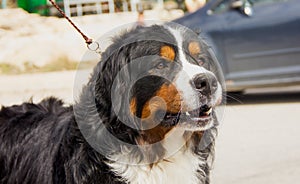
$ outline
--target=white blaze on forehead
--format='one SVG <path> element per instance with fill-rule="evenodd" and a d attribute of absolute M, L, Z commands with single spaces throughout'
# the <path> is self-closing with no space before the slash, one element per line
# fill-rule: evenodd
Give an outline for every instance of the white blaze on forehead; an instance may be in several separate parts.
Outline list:
<path fill-rule="evenodd" d="M 182 33 L 184 30 L 179 29 L 179 30 L 172 28 L 168 27 L 169 31 L 172 33 L 176 40 L 176 42 L 178 49 L 178 55 L 179 61 L 182 66 L 182 67 L 176 78 L 175 83 L 177 90 L 181 93 L 182 99 L 185 103 L 187 107 L 188 106 L 189 110 L 198 108 L 200 104 L 198 96 L 199 96 L 198 92 L 194 89 L 190 82 L 197 74 L 204 73 L 208 73 L 209 71 L 202 67 L 189 63 L 187 59 L 187 55 L 184 50 L 183 47 L 183 42 L 184 42 Z"/>

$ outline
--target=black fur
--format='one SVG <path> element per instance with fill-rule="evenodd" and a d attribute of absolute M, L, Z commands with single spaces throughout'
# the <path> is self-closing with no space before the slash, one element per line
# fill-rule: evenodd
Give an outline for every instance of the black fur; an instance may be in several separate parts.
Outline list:
<path fill-rule="evenodd" d="M 0 172 L 0 183 L 14 184 L 19 183 L 99 183 L 118 183 L 118 177 L 113 174 L 103 162 L 105 159 L 87 144 L 77 127 L 74 116 L 72 107 L 64 107 L 62 101 L 52 98 L 48 98 L 37 104 L 27 103 L 17 106 L 7 107 L 3 107 L 0 113 Z"/>

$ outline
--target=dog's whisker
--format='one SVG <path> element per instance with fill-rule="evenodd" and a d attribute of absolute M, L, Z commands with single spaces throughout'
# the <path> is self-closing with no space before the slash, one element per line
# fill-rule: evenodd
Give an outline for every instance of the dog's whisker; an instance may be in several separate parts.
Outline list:
<path fill-rule="evenodd" d="M 224 96 L 227 97 L 241 104 L 244 104 L 242 101 L 237 98 L 227 94 Z"/>

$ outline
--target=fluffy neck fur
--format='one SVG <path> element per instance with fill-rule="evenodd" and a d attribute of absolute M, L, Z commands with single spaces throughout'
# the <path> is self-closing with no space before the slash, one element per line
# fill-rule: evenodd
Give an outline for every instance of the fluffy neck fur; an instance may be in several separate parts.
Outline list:
<path fill-rule="evenodd" d="M 206 167 L 206 158 L 203 158 L 192 151 L 194 146 L 192 139 L 187 142 L 185 136 L 186 136 L 184 131 L 178 129 L 174 129 L 168 134 L 172 134 L 168 140 L 168 138 L 162 142 L 163 147 L 166 148 L 166 156 L 157 162 L 155 163 L 130 165 L 135 158 L 131 158 L 131 154 L 127 152 L 121 153 L 113 156 L 116 161 L 108 162 L 108 164 L 116 174 L 122 178 L 124 182 L 134 184 L 154 184 L 158 183 L 171 184 L 178 184 L 187 183 L 192 184 L 205 183 L 207 175 L 202 168 Z"/>

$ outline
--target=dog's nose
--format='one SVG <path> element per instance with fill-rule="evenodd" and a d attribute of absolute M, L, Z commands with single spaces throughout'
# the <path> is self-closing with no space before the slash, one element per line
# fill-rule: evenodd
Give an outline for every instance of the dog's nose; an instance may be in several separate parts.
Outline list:
<path fill-rule="evenodd" d="M 198 91 L 202 93 L 209 94 L 209 93 L 213 93 L 217 90 L 218 84 L 216 77 L 211 73 L 203 73 L 201 74 L 197 74 L 192 80 L 192 86 Z"/>

